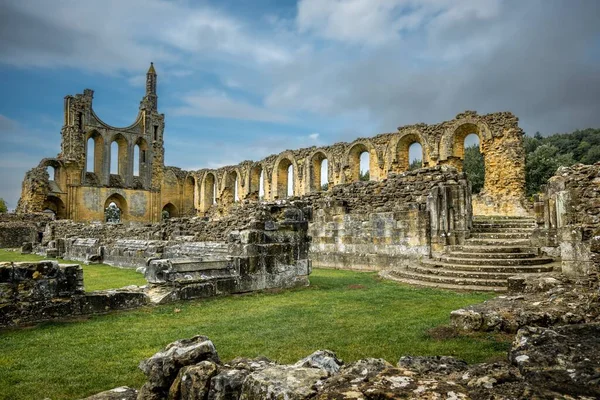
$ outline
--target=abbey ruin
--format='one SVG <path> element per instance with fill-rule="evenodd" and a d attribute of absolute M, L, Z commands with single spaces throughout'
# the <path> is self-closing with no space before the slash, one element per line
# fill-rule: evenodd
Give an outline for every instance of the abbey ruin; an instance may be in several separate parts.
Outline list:
<path fill-rule="evenodd" d="M 600 163 L 562 168 L 532 200 L 525 197 L 525 157 L 522 131 L 515 116 L 507 111 L 483 115 L 467 110 L 448 122 L 400 126 L 397 131 L 321 147 L 287 150 L 256 161 L 242 161 L 238 165 L 192 171 L 164 165 L 165 115 L 158 112 L 157 75 L 152 64 L 146 76 L 146 90 L 135 123 L 123 129 L 107 125 L 93 112 L 93 90 L 65 97 L 61 152 L 56 158 L 45 158 L 25 175 L 16 215 L 0 215 L 0 247 L 21 247 L 22 252 L 83 262 L 135 268 L 144 273 L 148 286 L 85 293 L 82 267 L 49 261 L 0 264 L 0 326 L 15 326 L 24 323 L 223 295 L 308 285 L 312 267 L 378 271 L 380 277 L 413 285 L 454 290 L 509 292 L 495 300 L 453 311 L 450 319 L 455 330 L 518 333 L 507 362 L 472 366 L 450 357 L 403 357 L 395 368 L 384 360 L 366 359 L 346 366 L 330 351 L 317 352 L 293 365 L 281 365 L 266 359 L 221 362 L 211 341 L 203 336 L 175 342 L 140 365 L 148 379 L 140 391 L 123 387 L 89 399 L 244 398 L 343 399 L 418 398 L 422 394 L 447 398 L 552 398 L 558 393 L 598 397 L 600 300 L 597 275 L 600 270 Z M 463 165 L 467 135 L 477 134 L 486 169 L 483 191 L 474 195 Z M 422 168 L 409 170 L 409 147 L 418 142 L 422 149 Z M 360 159 L 367 153 L 369 181 L 360 180 Z"/>

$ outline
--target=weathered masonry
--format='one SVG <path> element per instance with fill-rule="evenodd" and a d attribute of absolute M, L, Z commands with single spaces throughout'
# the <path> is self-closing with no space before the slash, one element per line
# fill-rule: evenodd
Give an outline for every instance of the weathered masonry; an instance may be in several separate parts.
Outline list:
<path fill-rule="evenodd" d="M 239 201 L 277 200 L 288 197 L 288 175 L 293 174 L 293 196 L 303 196 L 323 191 L 322 181 L 327 181 L 327 191 L 338 185 L 359 181 L 361 154 L 368 154 L 370 180 L 380 181 L 409 169 L 409 147 L 415 143 L 421 144 L 423 168 L 447 165 L 462 169 L 465 137 L 470 134 L 478 135 L 486 169 L 484 191 L 473 198 L 473 212 L 478 215 L 527 215 L 524 205 L 524 151 L 522 145 L 523 132 L 518 125 L 518 119 L 508 111 L 480 116 L 473 110 L 458 114 L 455 119 L 434 125 L 418 124 L 400 127 L 397 131 L 326 146 L 284 151 L 257 161 L 244 161 L 237 165 L 220 168 L 189 171 L 164 166 L 164 143 L 165 117 L 158 112 L 157 75 L 152 65 L 146 76 L 146 93 L 141 102 L 138 116 L 132 125 L 122 128 L 113 127 L 101 121 L 92 108 L 93 91 L 88 89 L 81 94 L 66 97 L 62 135 L 61 153 L 55 158 L 47 158 L 26 174 L 18 207 L 18 213 L 50 211 L 60 218 L 83 221 L 159 222 L 163 216 L 191 216 L 211 214 L 223 215 L 228 213 L 231 205 Z"/>

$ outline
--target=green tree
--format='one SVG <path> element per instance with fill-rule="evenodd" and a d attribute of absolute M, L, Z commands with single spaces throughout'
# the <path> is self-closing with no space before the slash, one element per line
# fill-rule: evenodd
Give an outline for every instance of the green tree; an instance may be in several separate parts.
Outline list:
<path fill-rule="evenodd" d="M 361 170 L 359 173 L 359 180 L 362 181 L 369 181 L 370 179 L 370 175 L 369 170 L 363 171 Z"/>
<path fill-rule="evenodd" d="M 414 159 L 409 165 L 409 166 L 408 170 L 410 171 L 422 168 L 422 160 L 420 159 Z"/>
<path fill-rule="evenodd" d="M 328 183 L 323 183 L 321 186 L 321 190 L 323 191 L 327 191 L 328 189 Z"/>
<path fill-rule="evenodd" d="M 463 170 L 467 175 L 472 185 L 472 193 L 475 194 L 480 193 L 484 186 L 485 174 L 485 169 L 483 156 L 479 149 L 479 145 L 473 145 L 465 148 L 465 155 L 463 165 Z"/>
<path fill-rule="evenodd" d="M 7 204 L 3 198 L 0 198 L 0 213 L 6 213 L 8 210 Z"/>
<path fill-rule="evenodd" d="M 558 147 L 548 144 L 543 144 L 535 149 L 532 153 L 527 154 L 525 167 L 526 177 L 526 187 L 528 196 L 539 192 L 541 185 L 547 183 L 548 179 L 554 175 L 557 169 L 561 166 L 568 166 L 573 165 L 575 161 L 571 153 L 565 154 L 560 154 Z"/>

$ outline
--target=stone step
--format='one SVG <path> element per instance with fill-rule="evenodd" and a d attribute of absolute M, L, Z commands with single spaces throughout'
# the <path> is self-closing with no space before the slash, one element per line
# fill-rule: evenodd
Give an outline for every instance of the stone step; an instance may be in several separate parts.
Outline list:
<path fill-rule="evenodd" d="M 507 291 L 507 286 L 486 286 L 472 285 L 450 284 L 446 284 L 426 281 L 422 281 L 410 278 L 397 276 L 391 271 L 381 271 L 380 276 L 387 279 L 414 286 L 417 286 L 435 289 L 443 289 L 457 291 L 484 292 L 495 292 L 502 293 Z"/>
<path fill-rule="evenodd" d="M 470 246 L 472 245 L 479 246 L 502 247 L 531 247 L 531 243 L 529 239 L 486 239 L 470 238 L 465 241 L 465 244 Z"/>
<path fill-rule="evenodd" d="M 444 261 L 432 259 L 424 259 L 419 262 L 424 266 L 436 268 L 441 268 L 449 270 L 484 272 L 506 272 L 514 274 L 523 273 L 531 273 L 552 272 L 555 266 L 561 265 L 555 262 L 538 265 L 483 265 L 465 264 L 449 263 Z"/>
<path fill-rule="evenodd" d="M 520 227 L 516 228 L 512 227 L 497 227 L 499 226 L 491 227 L 493 226 L 487 227 L 483 227 L 474 225 L 471 231 L 473 233 L 525 233 L 531 235 L 535 230 L 531 227 Z"/>
<path fill-rule="evenodd" d="M 471 234 L 471 238 L 478 239 L 528 239 L 531 235 L 527 233 L 512 233 L 507 232 L 499 233 L 486 233 L 476 232 Z"/>
<path fill-rule="evenodd" d="M 480 286 L 484 287 L 488 286 L 493 287 L 500 287 L 508 285 L 506 279 L 490 279 L 468 278 L 459 278 L 447 276 L 443 276 L 426 273 L 420 273 L 404 269 L 399 270 L 393 270 L 393 274 L 399 277 L 421 281 L 443 284 L 476 286 Z"/>
<path fill-rule="evenodd" d="M 531 252 L 522 252 L 518 251 L 512 252 L 485 252 L 485 248 L 480 252 L 474 252 L 454 251 L 448 250 L 447 256 L 455 257 L 459 258 L 476 259 L 526 259 L 533 258 L 537 257 L 537 253 Z M 518 250 L 520 248 L 515 248 Z"/>
<path fill-rule="evenodd" d="M 554 259 L 547 257 L 540 257 L 519 259 L 509 258 L 460 258 L 453 255 L 442 255 L 439 260 L 448 264 L 471 265 L 514 266 L 522 266 L 541 265 L 551 263 Z"/>
<path fill-rule="evenodd" d="M 507 228 L 534 228 L 537 226 L 535 223 L 525 222 L 509 222 L 493 223 L 489 222 L 473 221 L 473 227 L 484 228 L 500 227 Z"/>
<path fill-rule="evenodd" d="M 491 280 L 505 280 L 509 277 L 521 273 L 528 273 L 523 271 L 507 271 L 503 269 L 500 271 L 471 271 L 448 269 L 440 267 L 431 267 L 424 264 L 414 264 L 416 265 L 411 265 L 406 269 L 421 274 L 427 274 L 452 277 L 461 279 L 464 278 L 471 278 Z M 540 272 L 538 271 L 529 271 L 532 272 Z"/>
<path fill-rule="evenodd" d="M 475 254 L 488 253 L 522 253 L 520 252 L 538 254 L 538 249 L 534 247 L 510 246 L 479 245 L 466 245 L 451 245 L 446 247 L 446 250 L 451 253 L 456 252 L 471 253 Z"/>
<path fill-rule="evenodd" d="M 490 216 L 474 215 L 473 218 L 474 221 L 490 221 L 488 220 L 497 221 L 495 220 L 502 221 L 535 221 L 535 218 L 531 217 L 508 216 L 504 216 L 500 215 Z"/>

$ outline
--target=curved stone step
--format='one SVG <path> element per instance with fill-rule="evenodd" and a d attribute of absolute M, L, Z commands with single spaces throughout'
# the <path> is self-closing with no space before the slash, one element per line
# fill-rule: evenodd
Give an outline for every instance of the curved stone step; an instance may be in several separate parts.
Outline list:
<path fill-rule="evenodd" d="M 378 274 L 383 278 L 410 285 L 436 289 L 443 289 L 457 291 L 486 292 L 495 292 L 502 293 L 507 291 L 507 287 L 501 286 L 488 286 L 468 285 L 446 284 L 424 281 L 398 276 L 391 271 L 382 271 Z"/>
<path fill-rule="evenodd" d="M 529 239 L 530 235 L 529 233 L 507 232 L 492 233 L 484 232 L 471 232 L 471 238 L 478 239 Z"/>
<path fill-rule="evenodd" d="M 460 277 L 460 278 L 448 276 L 437 275 L 426 273 L 420 273 L 405 269 L 400 270 L 393 270 L 393 274 L 399 277 L 421 281 L 443 284 L 477 286 L 482 286 L 501 287 L 508 284 L 507 283 L 506 279 L 494 279 L 466 278 Z"/>
<path fill-rule="evenodd" d="M 428 274 L 452 277 L 461 279 L 464 278 L 469 278 L 504 281 L 509 277 L 518 274 L 518 272 L 506 272 L 472 271 L 465 271 L 441 268 L 437 267 L 429 267 L 417 264 L 416 265 L 412 265 L 407 268 L 409 270 L 421 274 Z"/>
<path fill-rule="evenodd" d="M 531 247 L 531 243 L 529 239 L 489 239 L 470 238 L 465 241 L 465 244 L 469 245 L 473 245 L 501 247 Z"/>
<path fill-rule="evenodd" d="M 527 273 L 534 273 L 551 272 L 556 265 L 560 265 L 560 263 L 551 263 L 539 265 L 527 266 L 494 265 L 483 265 L 461 264 L 448 263 L 443 261 L 431 259 L 424 259 L 419 262 L 425 266 L 436 268 L 441 268 L 449 270 L 483 272 L 505 272 L 514 274 Z"/>
<path fill-rule="evenodd" d="M 538 254 L 538 249 L 534 247 L 510 246 L 477 245 L 470 245 L 467 244 L 463 245 L 450 245 L 445 248 L 451 253 L 456 252 L 471 253 L 475 254 L 488 253 L 520 253 L 522 252 Z"/>
<path fill-rule="evenodd" d="M 450 249 L 446 256 L 449 256 L 459 258 L 490 259 L 524 259 L 533 258 L 537 257 L 537 253 L 531 252 L 521 252 L 517 251 L 513 252 L 474 252 L 452 251 Z"/>
<path fill-rule="evenodd" d="M 478 226 L 473 226 L 472 233 L 524 233 L 530 235 L 534 232 L 534 228 L 526 227 L 521 227 L 515 228 L 516 227 L 493 226 L 484 226 L 486 227 Z"/>
<path fill-rule="evenodd" d="M 510 266 L 526 266 L 541 265 L 551 263 L 554 259 L 547 257 L 523 258 L 462 258 L 451 255 L 442 255 L 439 260 L 449 264 L 472 265 L 487 265 Z M 499 254 L 497 253 L 493 255 Z"/>

